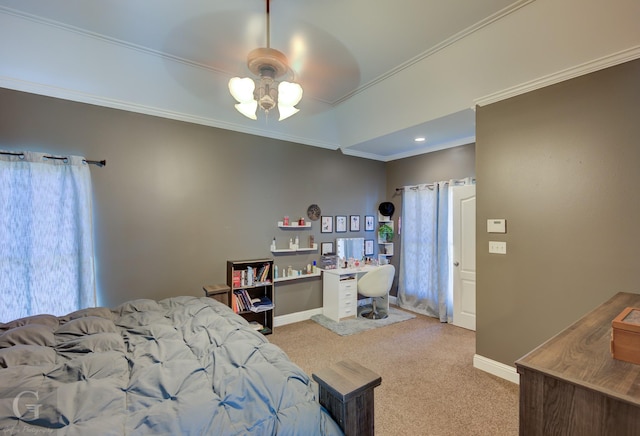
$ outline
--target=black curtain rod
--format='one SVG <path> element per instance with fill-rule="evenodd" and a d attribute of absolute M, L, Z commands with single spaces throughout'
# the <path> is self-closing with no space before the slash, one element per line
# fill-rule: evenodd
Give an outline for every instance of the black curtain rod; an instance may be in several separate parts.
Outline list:
<path fill-rule="evenodd" d="M 89 164 L 95 165 L 99 167 L 104 167 L 106 164 L 106 160 L 99 160 L 101 161 L 83 159 L 83 162 Z M 19 156 L 24 157 L 24 153 L 18 152 L 0 152 L 0 154 L 4 155 Z M 52 156 L 45 156 L 47 155 L 43 156 L 50 159 L 62 160 L 66 160 L 68 158 L 64 157 Z"/>

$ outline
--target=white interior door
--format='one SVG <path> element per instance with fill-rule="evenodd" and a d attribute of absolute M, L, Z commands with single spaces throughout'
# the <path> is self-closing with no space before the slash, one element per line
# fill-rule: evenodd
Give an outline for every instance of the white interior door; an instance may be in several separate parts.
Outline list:
<path fill-rule="evenodd" d="M 476 253 L 475 249 L 476 209 L 475 185 L 452 186 L 452 232 L 453 246 L 452 250 L 453 268 L 453 324 L 468 329 L 476 331 Z"/>

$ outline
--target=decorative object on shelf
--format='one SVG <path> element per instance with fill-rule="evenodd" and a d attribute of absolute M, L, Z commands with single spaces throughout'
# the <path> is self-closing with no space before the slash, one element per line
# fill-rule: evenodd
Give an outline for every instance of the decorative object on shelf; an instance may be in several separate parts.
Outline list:
<path fill-rule="evenodd" d="M 248 68 L 253 74 L 258 75 L 259 79 L 233 77 L 229 82 L 228 86 L 231 94 L 239 103 L 234 106 L 238 111 L 248 118 L 256 120 L 258 106 L 262 109 L 268 118 L 269 111 L 277 107 L 280 115 L 278 120 L 283 120 L 297 113 L 299 109 L 295 107 L 301 100 L 303 92 L 302 87 L 297 83 L 276 80 L 284 76 L 293 78 L 294 74 L 288 63 L 287 57 L 281 52 L 270 47 L 270 8 L 269 0 L 266 0 L 266 35 L 267 47 L 254 49 L 248 54 L 247 63 Z"/>
<path fill-rule="evenodd" d="M 389 202 L 382 202 L 379 206 L 379 212 L 383 215 L 387 217 L 391 218 L 395 210 L 393 203 Z"/>
<path fill-rule="evenodd" d="M 336 216 L 336 233 L 342 233 L 347 231 L 347 217 L 345 216 Z"/>
<path fill-rule="evenodd" d="M 333 242 L 322 242 L 321 245 L 321 255 L 335 254 L 334 248 L 334 246 Z"/>
<path fill-rule="evenodd" d="M 375 217 L 372 215 L 365 215 L 365 231 L 374 231 L 375 223 Z"/>
<path fill-rule="evenodd" d="M 300 217 L 298 220 L 298 225 L 301 226 L 305 226 L 305 221 L 303 217 Z"/>
<path fill-rule="evenodd" d="M 315 221 L 319 219 L 321 215 L 321 211 L 318 205 L 317 204 L 313 204 L 308 207 L 307 211 L 307 215 L 308 217 L 311 221 Z"/>
<path fill-rule="evenodd" d="M 360 216 L 358 215 L 351 215 L 350 218 L 350 231 L 353 232 L 359 232 L 360 230 Z"/>
<path fill-rule="evenodd" d="M 289 226 L 290 224 L 289 220 L 289 216 L 284 216 L 283 221 L 283 225 L 285 226 Z"/>
<path fill-rule="evenodd" d="M 278 227 L 283 228 L 291 229 L 296 228 L 311 228 L 311 222 L 302 221 L 298 220 L 294 220 L 292 223 L 290 220 L 289 224 L 285 224 L 285 222 L 283 221 L 278 221 L 277 223 Z"/>
<path fill-rule="evenodd" d="M 394 232 L 392 227 L 386 223 L 382 223 L 384 224 L 381 224 L 378 230 L 378 234 L 381 240 L 385 242 L 391 242 L 394 236 Z"/>
<path fill-rule="evenodd" d="M 321 219 L 321 233 L 332 233 L 333 231 L 333 217 L 331 216 L 322 216 Z"/>
<path fill-rule="evenodd" d="M 365 247 L 364 252 L 365 256 L 370 256 L 374 254 L 374 240 L 370 239 L 366 239 L 368 240 L 365 240 Z"/>

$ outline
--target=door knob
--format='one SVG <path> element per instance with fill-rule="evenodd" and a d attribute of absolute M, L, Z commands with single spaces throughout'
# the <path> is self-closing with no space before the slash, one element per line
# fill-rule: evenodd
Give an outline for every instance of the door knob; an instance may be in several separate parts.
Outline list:
<path fill-rule="evenodd" d="M 456 261 L 452 264 L 457 267 L 458 265 L 459 267 L 459 262 Z"/>

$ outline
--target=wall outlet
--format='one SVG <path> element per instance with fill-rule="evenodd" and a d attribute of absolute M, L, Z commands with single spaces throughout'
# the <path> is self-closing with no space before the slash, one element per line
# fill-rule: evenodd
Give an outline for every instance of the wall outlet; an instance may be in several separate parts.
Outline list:
<path fill-rule="evenodd" d="M 500 254 L 506 254 L 506 242 L 502 241 L 489 241 L 489 253 Z"/>

